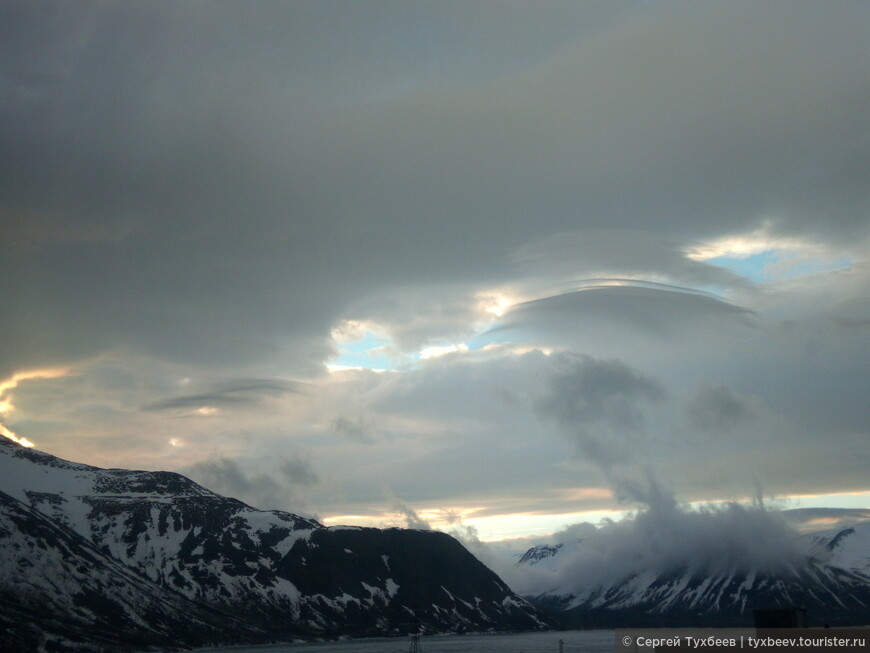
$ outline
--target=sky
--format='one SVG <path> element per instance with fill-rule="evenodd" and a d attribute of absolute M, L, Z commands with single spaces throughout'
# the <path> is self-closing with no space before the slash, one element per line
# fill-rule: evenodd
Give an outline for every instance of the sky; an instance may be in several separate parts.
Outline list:
<path fill-rule="evenodd" d="M 865 2 L 610 2 L 334 2 L 38 2 L 4 0 L 0 6 L 0 269 L 4 283 L 0 337 L 0 433 L 57 456 L 99 466 L 176 471 L 255 506 L 312 515 L 326 523 L 463 528 L 486 541 L 542 534 L 649 506 L 630 489 L 651 478 L 685 506 L 762 498 L 783 508 L 870 508 L 870 336 L 870 75 L 870 6 Z"/>

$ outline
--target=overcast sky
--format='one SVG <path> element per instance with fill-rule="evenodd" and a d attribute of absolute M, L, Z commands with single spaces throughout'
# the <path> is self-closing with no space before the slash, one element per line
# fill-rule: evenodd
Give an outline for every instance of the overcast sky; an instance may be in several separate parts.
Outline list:
<path fill-rule="evenodd" d="M 259 506 L 312 514 L 328 523 L 472 525 L 487 539 L 548 531 L 634 505 L 619 488 L 638 475 L 653 475 L 684 503 L 775 495 L 792 507 L 870 507 L 870 291 L 870 5 L 865 2 L 555 2 L 220 2 L 3 2 L 0 6 L 0 269 L 4 285 L 0 325 L 0 419 L 4 433 L 64 458 L 101 466 L 181 471 L 214 490 Z"/>

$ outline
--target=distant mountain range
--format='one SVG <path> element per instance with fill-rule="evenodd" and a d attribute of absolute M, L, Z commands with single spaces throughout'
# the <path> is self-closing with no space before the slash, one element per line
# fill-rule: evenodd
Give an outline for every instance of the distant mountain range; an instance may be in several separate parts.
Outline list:
<path fill-rule="evenodd" d="M 870 625 L 870 522 L 863 522 L 848 528 L 821 532 L 804 536 L 806 555 L 798 564 L 789 564 L 776 573 L 727 569 L 714 574 L 704 574 L 682 569 L 660 574 L 647 572 L 634 574 L 616 581 L 584 586 L 580 590 L 568 592 L 552 591 L 525 598 L 551 615 L 563 626 L 584 627 L 738 626 L 752 625 L 754 608 L 798 607 L 807 608 L 810 623 L 814 625 Z M 573 556 L 582 551 L 584 540 L 532 547 L 521 556 L 516 565 L 536 567 L 558 577 L 568 569 Z"/>
<path fill-rule="evenodd" d="M 75 650 L 88 651 L 156 647 L 188 647 L 222 643 L 278 641 L 304 637 L 361 636 L 438 632 L 539 629 L 548 625 L 546 619 L 450 536 L 432 531 L 324 526 L 315 521 L 285 512 L 257 510 L 235 499 L 220 496 L 175 473 L 103 469 L 65 461 L 0 438 L 0 648 L 4 651 Z"/>
<path fill-rule="evenodd" d="M 537 629 L 556 624 L 572 627 L 711 625 L 750 625 L 754 608 L 805 607 L 813 624 L 860 625 L 870 624 L 870 521 L 804 536 L 806 554 L 774 573 L 725 568 L 709 574 L 680 568 L 663 573 L 644 571 L 592 584 L 576 578 L 571 591 L 562 588 L 520 598 L 451 536 L 433 531 L 344 527 L 327 528 L 313 520 L 280 511 L 259 511 L 235 499 L 220 496 L 175 473 L 102 469 L 67 461 L 0 439 L 0 651 L 100 651 L 282 641 L 313 637 L 400 635 L 410 632 L 448 632 Z M 583 552 L 584 540 L 531 547 L 516 564 L 564 578 L 574 557 Z"/>

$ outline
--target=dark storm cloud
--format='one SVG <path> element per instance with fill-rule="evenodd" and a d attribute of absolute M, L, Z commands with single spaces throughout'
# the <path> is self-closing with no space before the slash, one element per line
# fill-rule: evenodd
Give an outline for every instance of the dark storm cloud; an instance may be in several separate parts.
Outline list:
<path fill-rule="evenodd" d="M 422 274 L 414 274 L 421 248 L 407 252 L 408 232 L 390 234 L 394 221 L 380 216 L 389 200 L 345 167 L 346 154 L 372 129 L 341 107 L 405 92 L 440 72 L 431 61 L 444 55 L 444 70 L 471 70 L 468 57 L 486 62 L 484 79 L 504 72 L 497 51 L 512 58 L 514 69 L 546 56 L 556 44 L 574 37 L 571 17 L 589 14 L 581 29 L 601 23 L 595 13 L 612 14 L 602 2 L 595 11 L 554 4 L 549 18 L 520 5 L 500 5 L 495 14 L 458 6 L 449 11 L 390 3 L 366 9 L 326 3 L 264 3 L 255 11 L 240 12 L 232 3 L 205 5 L 168 3 L 31 7 L 28 3 L 9 3 L 2 61 L 4 151 L 14 175 L 3 177 L 3 221 L 47 224 L 46 228 L 13 229 L 10 238 L 20 251 L 5 260 L 13 276 L 28 279 L 27 289 L 8 298 L 15 316 L 4 336 L 15 338 L 19 355 L 8 360 L 3 369 L 92 355 L 108 347 L 125 346 L 154 355 L 205 364 L 240 364 L 275 359 L 308 373 L 330 353 L 326 334 L 341 304 L 391 277 L 418 278 L 436 271 L 431 259 Z M 118 244 L 119 223 L 138 238 Z M 527 48 L 518 50 L 509 33 L 520 30 Z"/>
<path fill-rule="evenodd" d="M 17 344 L 2 369 L 73 360 L 118 347 L 200 365 L 281 365 L 309 375 L 332 352 L 328 331 L 348 304 L 400 285 L 512 281 L 512 251 L 556 232 L 589 228 L 650 229 L 691 241 L 753 227 L 770 215 L 781 233 L 815 234 L 844 244 L 866 235 L 866 180 L 853 172 L 866 154 L 867 108 L 865 4 L 735 3 L 723 5 L 671 4 L 611 9 L 612 3 L 552 4 L 543 12 L 519 5 L 482 7 L 282 3 L 241 11 L 232 4 L 7 4 L 1 85 L 4 167 L 15 172 L 1 180 L 3 221 L 51 224 L 23 235 L 4 257 L 3 278 L 23 279 L 6 296 L 9 319 L 0 336 Z M 648 252 L 628 250 L 613 260 L 623 268 L 700 278 L 717 276 L 708 267 L 671 261 L 658 271 Z"/>
<path fill-rule="evenodd" d="M 472 205 L 477 219 L 464 226 L 465 241 L 474 244 L 486 227 L 497 243 L 530 235 L 581 227 L 650 228 L 702 237 L 749 228 L 765 215 L 776 214 L 785 229 L 802 228 L 838 235 L 800 204 L 807 184 L 829 188 L 837 175 L 817 162 L 821 154 L 849 160 L 856 148 L 854 137 L 867 129 L 866 118 L 855 111 L 868 100 L 857 52 L 867 50 L 857 25 L 843 30 L 840 19 L 809 5 L 731 3 L 727 5 L 665 5 L 640 13 L 612 30 L 567 48 L 543 65 L 470 93 L 449 85 L 408 98 L 387 110 L 351 157 L 369 156 L 368 185 L 425 215 L 438 208 L 441 220 L 424 228 L 429 235 L 466 221 Z M 850 200 L 836 210 L 836 224 L 863 232 L 864 218 L 854 209 L 862 203 Z M 860 198 L 862 185 L 846 172 L 852 165 L 844 165 L 843 181 Z M 398 170 L 394 163 L 411 159 L 415 152 L 428 153 L 413 166 Z M 867 11 L 851 4 L 843 13 Z M 414 189 L 413 199 L 403 189 Z"/>

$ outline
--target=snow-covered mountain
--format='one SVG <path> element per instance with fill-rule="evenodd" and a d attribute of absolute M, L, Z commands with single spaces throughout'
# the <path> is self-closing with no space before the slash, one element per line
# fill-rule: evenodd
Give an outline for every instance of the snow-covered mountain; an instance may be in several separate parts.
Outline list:
<path fill-rule="evenodd" d="M 564 591 L 566 576 L 570 575 L 577 557 L 583 553 L 584 541 L 531 547 L 516 565 L 536 568 L 553 578 L 554 589 L 530 597 L 531 602 L 554 615 L 565 625 L 606 626 L 751 625 L 755 608 L 806 607 L 811 622 L 820 624 L 863 625 L 870 622 L 870 521 L 847 528 L 803 536 L 806 556 L 785 562 L 777 571 L 721 569 L 714 573 L 704 572 L 686 566 L 662 572 L 646 571 L 587 585 L 580 579 L 573 579 L 574 591 Z"/>
<path fill-rule="evenodd" d="M 848 570 L 870 578 L 870 521 L 866 521 L 847 528 L 824 531 L 808 535 L 807 539 L 811 542 L 811 552 L 817 557 L 823 560 L 829 565 Z"/>
<path fill-rule="evenodd" d="M 553 545 L 539 545 L 531 547 L 521 555 L 517 563 L 518 565 L 527 564 L 531 566 L 538 566 L 549 568 L 555 568 L 552 563 L 556 561 L 556 556 L 564 546 L 564 542 Z"/>
<path fill-rule="evenodd" d="M 169 646 L 188 641 L 220 641 L 242 637 L 262 639 L 263 633 L 230 616 L 219 613 L 147 581 L 121 563 L 104 555 L 91 543 L 70 529 L 58 525 L 38 511 L 0 491 L 0 542 L 3 548 L 0 577 L 0 648 L 5 651 L 25 651 L 77 649 L 91 651 L 99 646 L 112 650 L 116 647 L 156 645 Z"/>
<path fill-rule="evenodd" d="M 72 649 L 79 640 L 86 651 L 95 646 L 189 646 L 216 642 L 277 640 L 305 636 L 402 634 L 413 630 L 442 631 L 528 629 L 546 625 L 540 614 L 450 536 L 430 531 L 321 526 L 318 522 L 280 511 L 260 511 L 234 499 L 220 496 L 175 473 L 101 469 L 65 461 L 0 438 L 0 540 L 5 554 L 0 562 L 0 625 L 5 627 L 0 639 L 3 650 L 38 650 L 59 642 Z"/>

